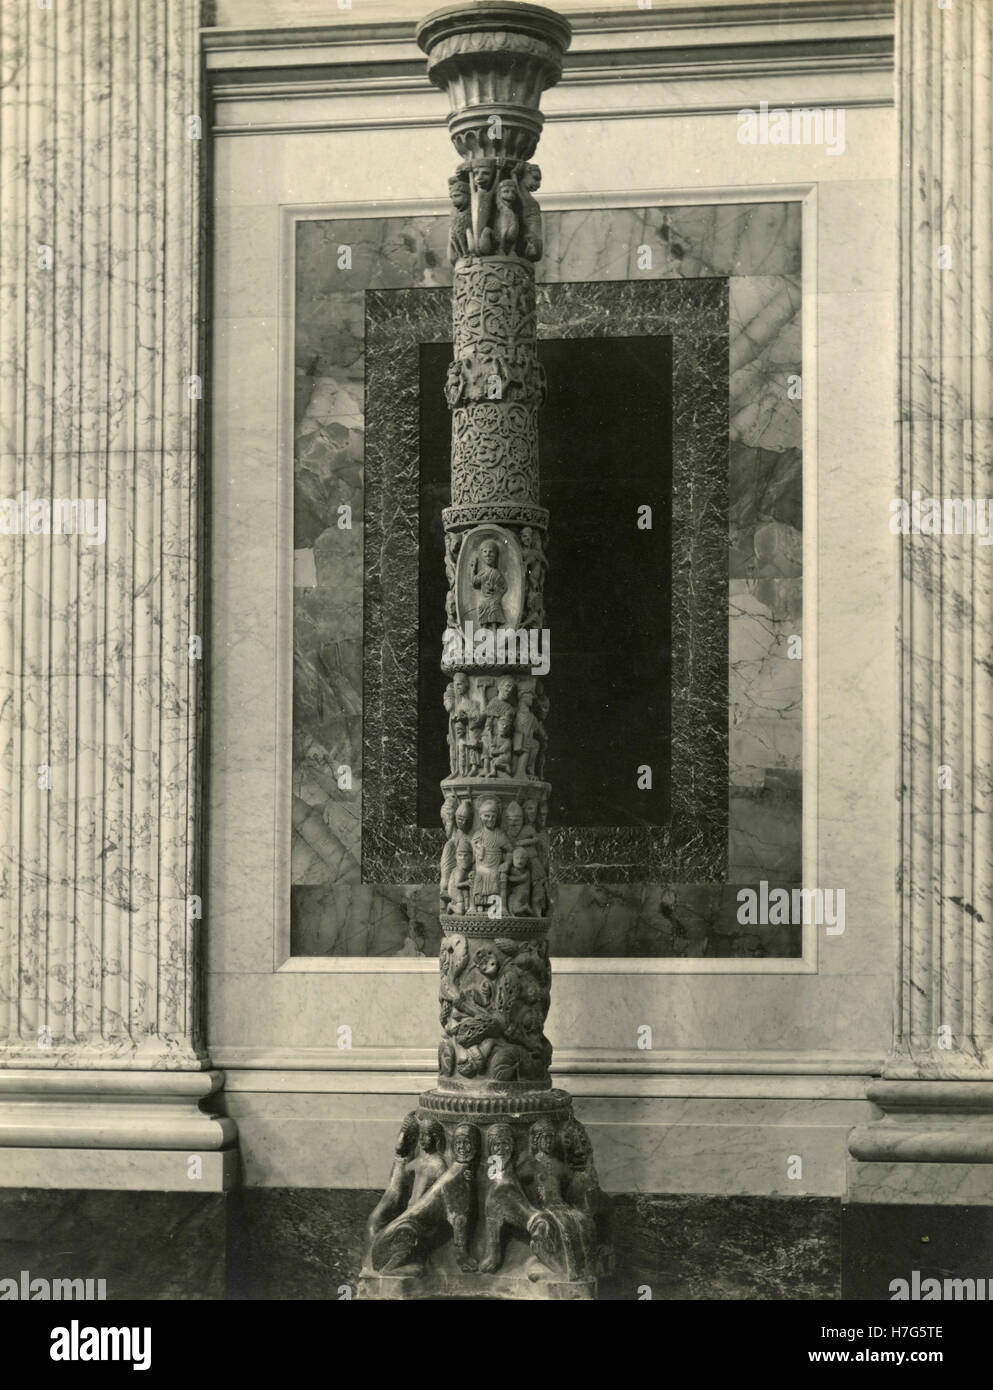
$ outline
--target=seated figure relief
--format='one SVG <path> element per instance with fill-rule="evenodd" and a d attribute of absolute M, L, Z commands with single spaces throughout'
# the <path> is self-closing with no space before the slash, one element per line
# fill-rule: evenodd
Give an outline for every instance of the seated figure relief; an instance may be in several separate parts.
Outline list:
<path fill-rule="evenodd" d="M 476 1270 L 477 1263 L 468 1248 L 470 1229 L 475 1210 L 475 1172 L 480 1136 L 475 1126 L 467 1123 L 458 1125 L 452 1136 L 452 1163 L 445 1163 L 445 1131 L 437 1121 L 421 1118 L 417 1154 L 410 1162 L 413 1172 L 409 1201 L 402 1211 L 378 1232 L 372 1242 L 370 1260 L 373 1269 L 385 1274 L 420 1274 L 431 1250 L 450 1235 L 457 1263 L 463 1271 Z"/>

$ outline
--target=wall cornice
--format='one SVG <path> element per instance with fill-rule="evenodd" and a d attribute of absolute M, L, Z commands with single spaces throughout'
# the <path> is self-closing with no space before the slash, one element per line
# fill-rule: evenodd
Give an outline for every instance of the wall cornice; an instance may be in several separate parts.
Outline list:
<path fill-rule="evenodd" d="M 893 66 L 893 7 L 889 0 L 810 0 L 806 3 L 709 4 L 624 10 L 565 11 L 573 26 L 574 42 L 565 60 L 564 89 L 598 84 L 729 77 L 828 74 L 841 72 L 891 74 Z M 236 96 L 342 94 L 383 96 L 430 91 L 422 56 L 414 40 L 413 20 L 379 22 L 286 24 L 275 22 L 255 27 L 211 26 L 200 31 L 205 61 L 215 101 Z"/>

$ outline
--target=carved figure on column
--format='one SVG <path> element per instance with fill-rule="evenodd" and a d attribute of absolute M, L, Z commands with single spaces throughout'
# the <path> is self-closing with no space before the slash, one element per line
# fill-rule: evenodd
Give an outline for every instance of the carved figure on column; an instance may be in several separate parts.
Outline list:
<path fill-rule="evenodd" d="M 494 897 L 498 898 L 505 911 L 507 875 L 512 849 L 511 843 L 504 832 L 498 828 L 499 804 L 496 800 L 488 799 L 482 802 L 479 809 L 481 827 L 472 838 L 475 860 L 475 867 L 473 887 L 473 902 L 476 907 L 484 912 L 488 910 Z"/>
<path fill-rule="evenodd" d="M 541 186 L 541 170 L 537 165 L 526 163 L 518 174 L 518 185 L 522 209 L 521 222 L 521 254 L 528 260 L 536 262 L 543 257 L 543 242 L 541 212 L 540 207 L 533 195 Z"/>
<path fill-rule="evenodd" d="M 435 1120 L 422 1120 L 420 1127 L 420 1157 L 415 1163 L 416 1173 L 410 1202 L 406 1209 L 378 1234 L 372 1243 L 371 1266 L 383 1273 L 420 1272 L 429 1249 L 447 1234 L 446 1225 L 450 1230 L 457 1262 L 463 1271 L 475 1270 L 477 1262 L 468 1251 L 468 1238 L 475 1207 L 475 1163 L 479 1149 L 479 1131 L 472 1124 L 459 1124 L 453 1135 L 453 1162 L 446 1167 L 443 1154 L 444 1130 Z"/>
<path fill-rule="evenodd" d="M 465 734 L 465 724 L 471 713 L 469 698 L 469 677 L 463 672 L 456 672 L 446 689 L 444 696 L 445 707 L 449 714 L 449 734 L 450 768 L 452 775 L 460 773 L 459 753 L 460 736 L 464 742 Z M 462 722 L 460 734 L 460 719 Z"/>
<path fill-rule="evenodd" d="M 449 181 L 453 356 L 444 389 L 452 414 L 451 505 L 444 514 L 448 628 L 475 629 L 475 640 L 464 650 L 447 638 L 443 660 L 450 776 L 443 781 L 440 911 L 438 1085 L 420 1098 L 416 1153 L 409 1121 L 398 1143 L 387 1191 L 373 1216 L 361 1296 L 594 1298 L 596 1273 L 592 1217 L 599 1191 L 587 1142 L 573 1122 L 571 1100 L 548 1076 L 553 1050 L 543 1031 L 550 1004 L 548 836 L 544 828 L 550 791 L 545 782 L 547 698 L 518 642 L 495 641 L 495 630 L 545 626 L 547 514 L 540 504 L 538 412 L 546 386 L 538 352 L 535 265 L 543 250 L 538 166 L 530 163 L 541 131 L 540 92 L 558 79 L 570 32 L 566 21 L 536 5 L 489 1 L 432 15 L 417 28 L 432 79 L 451 96 L 450 134 L 462 163 Z M 488 1170 L 479 1172 L 478 1153 L 484 1131 Z"/>
<path fill-rule="evenodd" d="M 475 207 L 470 231 L 469 249 L 476 254 L 484 256 L 491 255 L 495 249 L 495 241 L 491 222 L 493 213 L 494 195 L 495 163 L 491 160 L 472 166 L 471 175 Z"/>
<path fill-rule="evenodd" d="M 369 1218 L 367 1225 L 367 1235 L 370 1242 L 407 1204 L 410 1199 L 414 1178 L 412 1163 L 419 1139 L 419 1127 L 417 1113 L 413 1111 L 405 1115 L 395 1146 L 395 1158 L 385 1192 Z"/>
<path fill-rule="evenodd" d="M 517 212 L 518 192 L 516 183 L 511 179 L 504 179 L 499 183 L 497 208 L 495 223 L 495 237 L 500 251 L 505 255 L 511 255 L 516 251 L 519 229 L 519 224 Z"/>
<path fill-rule="evenodd" d="M 512 776 L 514 717 L 508 714 L 500 717 L 489 737 L 486 772 L 487 777 Z"/>
<path fill-rule="evenodd" d="M 484 1251 L 479 1267 L 482 1272 L 495 1272 L 503 1263 L 503 1235 L 509 1229 L 526 1233 L 534 1258 L 549 1268 L 553 1234 L 549 1218 L 530 1202 L 525 1194 L 515 1167 L 515 1140 L 512 1128 L 505 1124 L 491 1126 L 487 1134 L 487 1156 L 491 1173 L 487 1187 L 484 1213 L 485 1231 Z"/>
<path fill-rule="evenodd" d="M 500 568 L 499 546 L 493 541 L 487 541 L 481 547 L 478 555 L 473 559 L 471 571 L 472 586 L 480 593 L 476 616 L 476 626 L 497 628 L 506 626 L 507 620 L 503 605 L 503 597 L 507 591 L 507 581 Z"/>
<path fill-rule="evenodd" d="M 452 205 L 449 236 L 449 258 L 452 264 L 462 257 L 468 254 L 471 229 L 470 194 L 466 172 L 461 172 L 448 180 L 449 194 Z"/>

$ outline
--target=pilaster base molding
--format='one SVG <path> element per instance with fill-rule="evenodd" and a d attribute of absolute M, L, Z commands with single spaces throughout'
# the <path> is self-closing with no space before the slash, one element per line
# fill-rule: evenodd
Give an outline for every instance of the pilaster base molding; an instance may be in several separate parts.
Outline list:
<path fill-rule="evenodd" d="M 225 1150 L 237 1140 L 235 1122 L 217 1112 L 224 1076 L 222 1071 L 182 1072 L 148 1071 L 110 1072 L 44 1069 L 0 1070 L 0 1170 L 14 1162 L 10 1150 L 89 1150 L 178 1151 L 195 1155 Z M 31 1186 L 29 1172 L 16 1185 Z"/>
<path fill-rule="evenodd" d="M 852 1131 L 849 1140 L 848 1200 L 858 1202 L 906 1202 L 936 1204 L 993 1203 L 993 1081 L 917 1080 L 885 1080 L 869 1085 L 866 1097 L 883 1111 L 882 1117 Z"/>

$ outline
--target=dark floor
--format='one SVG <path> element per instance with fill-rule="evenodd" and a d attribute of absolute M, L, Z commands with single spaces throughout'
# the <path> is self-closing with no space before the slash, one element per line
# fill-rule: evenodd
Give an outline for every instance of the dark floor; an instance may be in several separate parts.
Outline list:
<path fill-rule="evenodd" d="M 0 1280 L 29 1271 L 32 1278 L 105 1278 L 108 1299 L 335 1299 L 352 1297 L 359 1271 L 364 1223 L 380 1194 L 358 1190 L 250 1189 L 223 1195 L 24 1190 L 0 1191 Z M 603 1300 L 785 1300 L 892 1299 L 891 1281 L 914 1277 L 993 1278 L 993 1208 L 842 1205 L 839 1199 L 645 1195 L 610 1198 L 616 1270 L 600 1287 Z"/>

